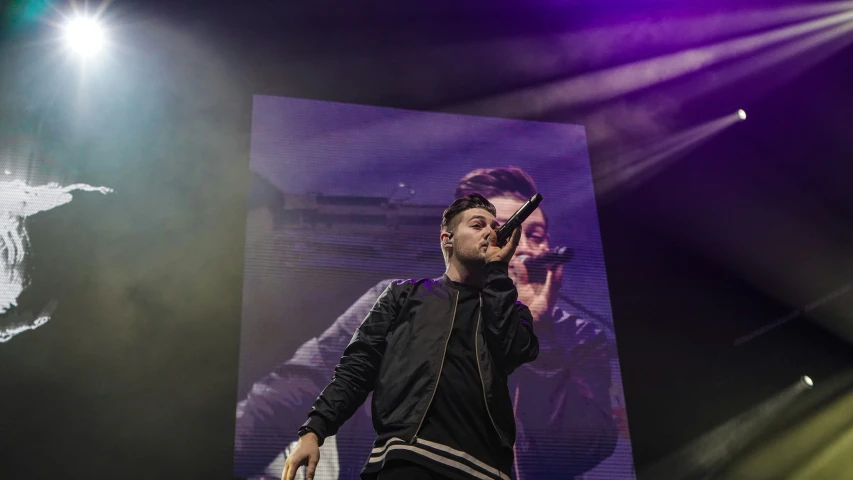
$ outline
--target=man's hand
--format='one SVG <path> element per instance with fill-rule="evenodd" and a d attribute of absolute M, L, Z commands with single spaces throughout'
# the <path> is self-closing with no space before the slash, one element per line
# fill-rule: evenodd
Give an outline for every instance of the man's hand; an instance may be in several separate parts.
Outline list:
<path fill-rule="evenodd" d="M 90 192 L 98 192 L 105 195 L 114 191 L 113 189 L 106 187 L 97 187 L 85 184 L 77 184 L 69 185 L 65 187 L 60 187 L 60 185 L 54 182 L 48 185 L 60 188 L 65 192 L 69 192 L 71 191 L 78 190 Z"/>
<path fill-rule="evenodd" d="M 507 243 L 502 247 L 497 244 L 497 231 L 493 232 L 489 237 L 489 245 L 488 245 L 485 257 L 487 263 L 498 261 L 509 262 L 516 250 L 519 244 L 521 236 L 521 226 L 515 228 L 511 237 Z"/>
<path fill-rule="evenodd" d="M 310 432 L 301 436 L 296 447 L 285 462 L 285 467 L 282 476 L 282 480 L 294 480 L 297 472 L 300 467 L 307 465 L 306 480 L 313 480 L 314 476 L 320 457 L 319 440 L 315 433 Z"/>
<path fill-rule="evenodd" d="M 563 271 L 563 265 L 550 265 L 545 273 L 544 283 L 531 283 L 529 273 L 523 262 L 515 261 L 510 264 L 509 273 L 515 284 L 518 294 L 518 300 L 530 309 L 534 322 L 537 322 L 552 312 L 556 304 L 561 286 Z"/>

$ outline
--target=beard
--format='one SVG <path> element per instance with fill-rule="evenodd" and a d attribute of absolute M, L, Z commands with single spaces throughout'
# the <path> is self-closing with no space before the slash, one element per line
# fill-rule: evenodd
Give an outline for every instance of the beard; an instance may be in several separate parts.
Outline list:
<path fill-rule="evenodd" d="M 460 263 L 466 266 L 473 267 L 477 267 L 485 265 L 485 250 L 475 247 L 471 248 L 461 249 L 456 252 L 456 257 L 459 262 Z"/>

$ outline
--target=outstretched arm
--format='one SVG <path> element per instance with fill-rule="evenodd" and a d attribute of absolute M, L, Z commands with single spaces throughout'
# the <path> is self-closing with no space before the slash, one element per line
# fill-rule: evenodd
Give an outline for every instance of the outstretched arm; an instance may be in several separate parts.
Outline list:
<path fill-rule="evenodd" d="M 74 184 L 66 186 L 62 186 L 54 182 L 52 182 L 44 185 L 34 186 L 24 186 L 22 190 L 24 195 L 20 195 L 20 200 L 10 213 L 14 216 L 28 217 L 40 212 L 48 210 L 69 203 L 72 199 L 71 192 L 77 190 L 99 192 L 103 195 L 114 191 L 106 187 L 96 187 L 85 184 Z"/>
<path fill-rule="evenodd" d="M 102 187 L 97 187 L 86 184 L 73 184 L 63 187 L 61 187 L 61 191 L 67 193 L 72 191 L 77 190 L 92 192 L 98 192 L 104 194 L 111 193 L 115 191 L 111 188 L 100 186 Z M 52 185 L 59 186 L 55 182 L 47 185 Z"/>
<path fill-rule="evenodd" d="M 314 403 L 308 419 L 299 430 L 300 435 L 310 431 L 317 435 L 321 445 L 325 437 L 333 435 L 354 413 L 364 402 L 369 394 L 374 388 L 380 365 L 385 352 L 387 334 L 397 316 L 405 295 L 402 287 L 396 282 L 390 285 L 379 298 L 352 338 L 335 370 L 334 377 Z"/>
<path fill-rule="evenodd" d="M 320 337 L 312 339 L 301 346 L 290 360 L 282 364 L 271 374 L 255 383 L 247 398 L 238 405 L 235 447 L 235 474 L 245 477 L 250 477 L 263 471 L 295 438 L 295 433 L 330 376 L 341 355 L 354 334 L 392 280 L 384 280 L 367 291 L 340 316 Z"/>

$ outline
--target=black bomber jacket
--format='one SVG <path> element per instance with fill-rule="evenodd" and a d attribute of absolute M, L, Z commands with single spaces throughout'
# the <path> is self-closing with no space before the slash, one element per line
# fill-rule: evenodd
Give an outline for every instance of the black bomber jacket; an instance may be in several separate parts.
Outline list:
<path fill-rule="evenodd" d="M 333 378 L 314 403 L 308 419 L 298 431 L 300 436 L 310 431 L 318 435 L 321 445 L 325 437 L 333 435 L 356 412 L 373 390 L 372 417 L 377 434 L 376 445 L 382 445 L 388 438 L 399 437 L 414 443 L 437 388 L 456 311 L 458 292 L 450 286 L 446 275 L 438 279 L 394 281 L 382 294 L 353 336 L 335 370 Z M 509 277 L 507 262 L 492 262 L 485 265 L 485 283 L 481 292 L 476 349 L 477 363 L 488 414 L 498 434 L 502 449 L 511 453 L 515 438 L 515 420 L 507 383 L 508 376 L 518 367 L 537 358 L 539 351 L 539 342 L 533 331 L 531 314 L 528 308 L 517 300 L 517 290 Z"/>

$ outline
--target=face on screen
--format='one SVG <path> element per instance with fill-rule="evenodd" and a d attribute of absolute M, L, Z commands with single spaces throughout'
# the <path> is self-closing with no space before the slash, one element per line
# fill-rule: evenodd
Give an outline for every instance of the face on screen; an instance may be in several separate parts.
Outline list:
<path fill-rule="evenodd" d="M 510 263 L 510 274 L 516 282 L 523 280 L 514 277 L 522 255 L 534 257 L 544 254 L 550 249 L 547 231 L 547 224 L 540 206 L 522 224 L 523 232 L 517 249 Z M 488 199 L 495 206 L 497 214 L 497 221 L 501 224 L 505 223 L 523 204 L 522 200 L 509 197 L 497 197 Z"/>
<path fill-rule="evenodd" d="M 550 248 L 545 217 L 540 207 L 535 210 L 522 224 L 523 232 L 516 255 L 523 254 L 533 256 L 537 256 L 547 252 Z M 489 200 L 495 206 L 497 214 L 496 219 L 501 224 L 505 223 L 525 202 L 518 199 L 506 197 L 490 198 Z"/>

